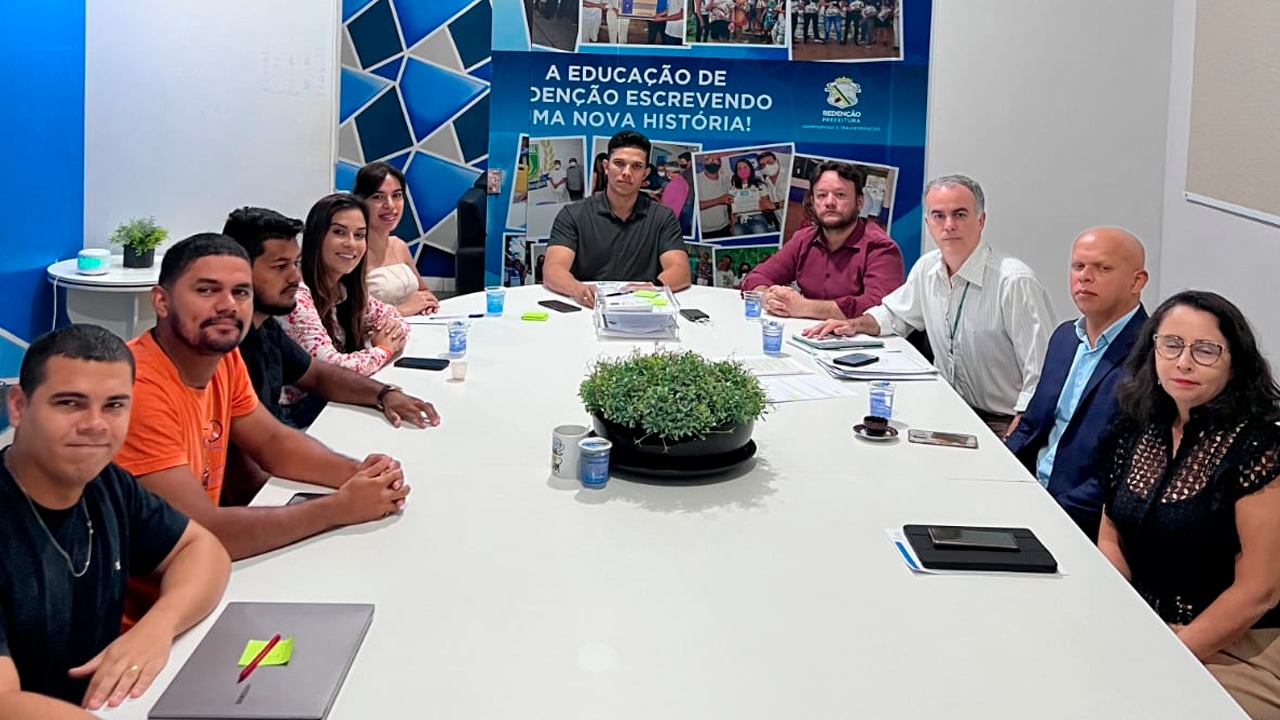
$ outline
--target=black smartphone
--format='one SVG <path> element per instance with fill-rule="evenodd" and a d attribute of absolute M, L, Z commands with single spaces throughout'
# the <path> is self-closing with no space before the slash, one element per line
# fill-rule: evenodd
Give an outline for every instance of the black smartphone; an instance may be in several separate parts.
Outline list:
<path fill-rule="evenodd" d="M 969 434 L 910 429 L 908 433 L 908 440 L 913 443 L 974 449 L 978 447 L 977 437 Z"/>
<path fill-rule="evenodd" d="M 557 300 L 544 300 L 537 303 L 539 305 L 563 313 L 576 312 L 582 310 L 582 307 Z"/>
<path fill-rule="evenodd" d="M 947 526 L 928 527 L 930 539 L 933 545 L 938 548 L 1013 551 L 1019 550 L 1017 540 L 1013 533 L 1005 530 Z"/>
<path fill-rule="evenodd" d="M 438 371 L 447 368 L 450 362 L 448 359 L 434 358 L 410 357 L 402 357 L 394 362 L 394 366 L 406 368 Z"/>
<path fill-rule="evenodd" d="M 292 505 L 325 496 L 329 493 L 326 493 L 299 492 L 294 494 L 285 505 Z"/>
<path fill-rule="evenodd" d="M 691 308 L 684 308 L 679 311 L 681 315 L 691 322 L 701 322 L 709 319 L 709 316 L 704 312 L 700 310 Z"/>
<path fill-rule="evenodd" d="M 859 367 L 871 364 L 878 361 L 880 357 L 864 353 L 853 353 L 834 358 L 833 362 L 838 365 L 849 367 Z"/>

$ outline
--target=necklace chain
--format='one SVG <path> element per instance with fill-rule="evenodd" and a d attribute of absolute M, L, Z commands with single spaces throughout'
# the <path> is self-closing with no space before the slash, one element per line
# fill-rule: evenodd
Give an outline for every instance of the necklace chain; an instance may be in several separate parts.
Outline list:
<path fill-rule="evenodd" d="M 88 551 L 82 568 L 77 572 L 69 554 L 63 549 L 45 523 L 29 495 L 24 492 L 23 494 L 38 522 L 58 552 L 64 559 L 73 578 L 80 578 L 86 573 L 91 563 L 93 546 L 93 530 L 92 521 L 89 515 L 82 495 L 77 506 L 84 511 L 88 533 Z"/>

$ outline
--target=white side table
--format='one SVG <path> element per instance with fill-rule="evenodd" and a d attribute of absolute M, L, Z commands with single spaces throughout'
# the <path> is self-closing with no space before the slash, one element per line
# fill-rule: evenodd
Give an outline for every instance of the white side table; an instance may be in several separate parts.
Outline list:
<path fill-rule="evenodd" d="M 123 255 L 111 255 L 108 271 L 100 275 L 87 275 L 77 272 L 77 260 L 73 258 L 52 264 L 47 269 L 47 278 L 54 286 L 66 288 L 66 309 L 68 317 L 74 322 L 100 325 L 127 340 L 154 325 L 155 317 L 149 299 L 150 289 L 158 283 L 160 259 L 158 255 L 153 267 L 140 269 L 123 267 Z M 56 318 L 56 293 L 54 313 Z"/>

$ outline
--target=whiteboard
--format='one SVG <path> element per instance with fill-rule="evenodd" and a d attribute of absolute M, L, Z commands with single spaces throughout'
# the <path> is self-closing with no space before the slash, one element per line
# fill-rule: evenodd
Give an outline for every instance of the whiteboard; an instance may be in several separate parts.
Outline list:
<path fill-rule="evenodd" d="M 1196 34 L 1186 182 L 1186 199 L 1259 221 L 1280 225 L 1280 144 L 1276 141 L 1276 119 L 1280 114 L 1280 32 L 1280 3 L 1273 0 L 1196 0 Z"/>
<path fill-rule="evenodd" d="M 84 223 L 85 247 L 103 247 L 113 227 L 133 216 L 154 215 L 174 241 L 197 232 L 220 231 L 228 212 L 243 205 L 259 205 L 302 219 L 314 201 L 332 190 L 336 139 L 339 3 L 300 0 L 90 0 L 86 3 Z"/>

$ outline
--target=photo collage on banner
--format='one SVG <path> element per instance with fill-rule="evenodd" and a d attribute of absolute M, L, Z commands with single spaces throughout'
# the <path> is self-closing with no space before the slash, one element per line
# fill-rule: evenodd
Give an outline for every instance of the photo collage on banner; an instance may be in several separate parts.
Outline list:
<path fill-rule="evenodd" d="M 654 143 L 643 192 L 679 217 L 694 284 L 736 289 L 747 272 L 775 253 L 798 229 L 815 223 L 807 201 L 813 169 L 826 160 L 851 162 L 865 178 L 859 218 L 884 228 L 900 246 L 908 269 L 920 255 L 928 58 L 933 0 L 494 0 L 490 168 L 503 176 L 499 195 L 490 199 L 489 238 L 487 274 L 509 285 L 541 281 L 537 267 L 556 216 L 567 204 L 604 190 L 608 139 L 621 130 L 639 131 Z"/>

